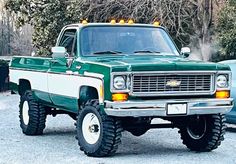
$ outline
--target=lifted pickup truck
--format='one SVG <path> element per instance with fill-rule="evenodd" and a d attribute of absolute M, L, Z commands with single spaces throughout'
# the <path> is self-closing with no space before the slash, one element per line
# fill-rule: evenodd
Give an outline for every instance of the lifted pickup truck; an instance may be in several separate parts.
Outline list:
<path fill-rule="evenodd" d="M 24 134 L 29 135 L 39 135 L 43 133 L 47 115 L 67 114 L 76 120 L 77 137 L 80 148 L 86 155 L 99 157 L 113 155 L 116 151 L 121 140 L 121 134 L 125 129 L 136 136 L 140 136 L 152 128 L 178 128 L 183 142 L 192 151 L 210 151 L 217 148 L 224 138 L 225 128 L 225 113 L 230 111 L 233 105 L 230 95 L 231 72 L 228 66 L 220 64 L 189 60 L 185 58 L 190 54 L 190 48 L 183 48 L 180 52 L 163 27 L 156 25 L 125 23 L 113 23 L 86 23 L 69 25 L 63 28 L 58 38 L 56 46 L 52 48 L 52 58 L 34 57 L 13 57 L 10 66 L 10 79 L 12 91 L 17 93 L 21 96 L 19 105 L 20 125 Z M 171 122 L 167 124 L 151 124 L 152 118 L 160 118 Z"/>

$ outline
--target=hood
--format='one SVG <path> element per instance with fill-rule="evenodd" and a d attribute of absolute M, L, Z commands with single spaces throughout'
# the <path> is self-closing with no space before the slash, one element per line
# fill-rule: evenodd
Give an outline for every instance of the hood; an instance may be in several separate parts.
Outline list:
<path fill-rule="evenodd" d="M 135 55 L 131 55 L 129 56 L 125 56 L 113 57 L 109 56 L 97 57 L 89 57 L 90 60 L 87 62 L 92 62 L 97 65 L 102 65 L 110 68 L 112 72 L 133 71 L 186 71 L 192 71 L 203 71 L 226 70 L 230 70 L 228 66 L 209 62 L 197 61 L 190 60 L 177 56 L 146 55 L 146 56 L 142 55 L 134 56 Z"/>

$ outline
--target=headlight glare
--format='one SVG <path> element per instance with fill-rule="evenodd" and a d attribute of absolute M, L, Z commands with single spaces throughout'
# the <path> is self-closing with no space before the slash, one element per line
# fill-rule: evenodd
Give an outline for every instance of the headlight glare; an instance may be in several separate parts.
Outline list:
<path fill-rule="evenodd" d="M 227 88 L 228 86 L 228 81 L 226 76 L 224 75 L 219 75 L 217 78 L 216 83 L 218 88 Z"/>
<path fill-rule="evenodd" d="M 116 76 L 113 81 L 113 85 L 115 89 L 119 90 L 123 90 L 126 89 L 126 81 L 124 77 L 122 76 Z"/>

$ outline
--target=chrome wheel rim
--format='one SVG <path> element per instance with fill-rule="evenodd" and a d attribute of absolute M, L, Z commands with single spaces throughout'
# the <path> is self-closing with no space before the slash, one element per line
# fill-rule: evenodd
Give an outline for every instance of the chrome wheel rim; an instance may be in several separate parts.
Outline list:
<path fill-rule="evenodd" d="M 22 114 L 23 116 L 23 121 L 25 125 L 28 125 L 29 121 L 29 116 L 28 111 L 29 113 L 29 107 L 28 102 L 25 101 L 23 104 Z"/>
<path fill-rule="evenodd" d="M 88 113 L 84 118 L 82 124 L 82 131 L 85 141 L 90 144 L 94 144 L 99 140 L 100 134 L 100 123 L 98 117 L 93 113 Z"/>

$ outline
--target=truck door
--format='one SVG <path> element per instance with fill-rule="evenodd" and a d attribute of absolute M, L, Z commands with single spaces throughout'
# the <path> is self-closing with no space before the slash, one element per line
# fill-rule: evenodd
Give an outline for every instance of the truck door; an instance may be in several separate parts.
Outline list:
<path fill-rule="evenodd" d="M 76 92 L 76 84 L 73 84 L 73 78 L 78 78 L 78 77 L 71 75 L 70 63 L 68 65 L 68 61 L 74 59 L 77 49 L 76 29 L 66 29 L 62 34 L 59 41 L 57 46 L 64 47 L 66 48 L 68 54 L 64 57 L 62 58 L 52 59 L 50 68 L 48 72 L 48 88 L 50 95 L 50 97 L 54 105 L 66 109 L 73 110 L 77 111 L 78 105 L 78 101 L 76 97 L 77 93 L 78 95 L 78 89 Z"/>

